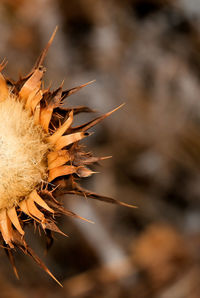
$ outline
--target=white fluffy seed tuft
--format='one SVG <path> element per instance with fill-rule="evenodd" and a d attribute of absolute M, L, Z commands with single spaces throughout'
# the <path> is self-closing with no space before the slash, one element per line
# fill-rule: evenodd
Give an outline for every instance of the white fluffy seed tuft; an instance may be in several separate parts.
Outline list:
<path fill-rule="evenodd" d="M 47 166 L 46 157 L 49 150 L 49 146 L 45 141 L 46 136 L 40 125 L 35 125 L 33 118 L 24 108 L 22 103 L 12 96 L 11 96 L 0 103 L 0 210 L 4 208 L 10 208 L 17 205 L 19 201 L 28 196 L 31 192 L 42 180 L 46 178 L 47 172 Z"/>

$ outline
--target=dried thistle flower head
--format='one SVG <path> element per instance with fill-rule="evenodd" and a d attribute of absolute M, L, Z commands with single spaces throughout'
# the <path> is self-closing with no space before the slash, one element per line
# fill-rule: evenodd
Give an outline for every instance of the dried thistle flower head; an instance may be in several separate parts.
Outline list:
<path fill-rule="evenodd" d="M 62 233 L 56 225 L 54 220 L 56 215 L 61 214 L 82 218 L 65 208 L 57 201 L 55 197 L 62 194 L 71 194 L 84 195 L 88 197 L 122 205 L 130 206 L 124 203 L 119 202 L 111 198 L 98 195 L 82 188 L 76 183 L 76 177 L 87 177 L 93 173 L 87 166 L 104 158 L 93 157 L 91 153 L 85 152 L 79 142 L 89 135 L 88 130 L 116 110 L 110 112 L 82 125 L 72 127 L 74 115 L 83 112 L 92 112 L 89 108 L 82 106 L 71 108 L 64 108 L 63 103 L 66 98 L 89 83 L 67 90 L 62 90 L 62 86 L 52 92 L 48 89 L 41 89 L 41 82 L 44 72 L 42 64 L 47 51 L 54 37 L 55 31 L 50 40 L 30 73 L 25 77 L 15 82 L 4 78 L 0 72 L 0 191 L 0 228 L 3 244 L 13 266 L 14 271 L 17 277 L 17 271 L 13 260 L 12 249 L 16 247 L 32 257 L 47 273 L 59 283 L 44 264 L 27 244 L 25 240 L 24 226 L 28 223 L 33 223 L 42 227 L 47 237 L 51 237 L 51 231 Z M 0 66 L 0 71 L 6 66 L 3 62 Z"/>

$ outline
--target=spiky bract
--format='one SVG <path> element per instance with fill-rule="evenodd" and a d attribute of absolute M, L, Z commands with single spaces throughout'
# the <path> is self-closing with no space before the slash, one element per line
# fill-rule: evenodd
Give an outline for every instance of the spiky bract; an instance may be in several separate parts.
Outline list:
<path fill-rule="evenodd" d="M 101 196 L 80 187 L 77 183 L 77 177 L 87 177 L 94 173 L 88 166 L 104 158 L 93 157 L 91 153 L 85 152 L 79 141 L 89 136 L 88 130 L 115 111 L 116 109 L 85 124 L 76 127 L 72 126 L 74 116 L 82 112 L 92 112 L 92 110 L 84 106 L 69 108 L 64 106 L 64 99 L 90 83 L 62 91 L 62 85 L 54 91 L 41 88 L 41 82 L 44 72 L 42 65 L 45 55 L 54 37 L 55 31 L 31 72 L 25 77 L 15 82 L 5 78 L 0 73 L 0 182 L 0 229 L 4 246 L 12 264 L 16 275 L 17 274 L 12 255 L 12 248 L 18 247 L 33 258 L 51 277 L 55 279 L 49 270 L 26 243 L 24 235 L 24 226 L 30 222 L 42 227 L 47 237 L 51 237 L 51 232 L 55 231 L 63 234 L 55 224 L 55 215 L 62 214 L 84 219 L 65 208 L 54 198 L 58 195 L 65 194 L 75 194 L 127 206 L 128 205 L 108 197 Z M 1 64 L 0 71 L 6 66 Z"/>

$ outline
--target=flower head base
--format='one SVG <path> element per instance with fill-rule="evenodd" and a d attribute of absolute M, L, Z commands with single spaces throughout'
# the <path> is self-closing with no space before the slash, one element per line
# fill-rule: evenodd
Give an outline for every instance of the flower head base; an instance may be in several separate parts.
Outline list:
<path fill-rule="evenodd" d="M 46 142 L 47 135 L 39 125 L 35 125 L 33 117 L 31 117 L 29 111 L 25 110 L 22 103 L 18 99 L 11 95 L 9 95 L 5 100 L 0 102 L 0 157 L 1 161 L 0 174 L 0 178 L 1 182 L 0 187 L 0 210 L 4 208 L 11 208 L 18 205 L 21 199 L 28 196 L 41 182 L 47 178 L 47 154 L 50 148 L 50 144 Z"/>
<path fill-rule="evenodd" d="M 41 89 L 41 82 L 44 72 L 42 65 L 45 55 L 55 35 L 55 31 L 49 42 L 39 58 L 35 66 L 29 74 L 16 82 L 6 79 L 0 74 L 0 200 L 0 228 L 3 244 L 11 262 L 15 273 L 17 275 L 11 249 L 17 247 L 29 255 L 53 278 L 60 284 L 44 264 L 27 244 L 25 240 L 24 226 L 31 222 L 42 227 L 48 238 L 52 231 L 62 233 L 56 225 L 54 219 L 56 215 L 61 214 L 84 219 L 65 208 L 54 198 L 58 195 L 65 194 L 72 194 L 83 195 L 95 199 L 126 206 L 128 205 L 108 197 L 101 196 L 80 187 L 76 181 L 76 177 L 86 177 L 93 174 L 88 166 L 104 158 L 93 157 L 91 153 L 85 152 L 78 142 L 89 135 L 88 130 L 119 108 L 77 127 L 72 127 L 74 115 L 84 112 L 93 112 L 89 108 L 82 106 L 71 108 L 64 108 L 63 103 L 66 98 L 90 83 L 66 90 L 62 90 L 62 86 L 52 92 L 48 89 Z M 0 64 L 0 71 L 4 68 L 5 64 Z"/>

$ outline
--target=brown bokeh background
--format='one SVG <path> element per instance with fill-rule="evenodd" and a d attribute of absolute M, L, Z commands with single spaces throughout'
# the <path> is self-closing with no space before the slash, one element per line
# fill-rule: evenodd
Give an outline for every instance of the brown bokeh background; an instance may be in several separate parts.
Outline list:
<path fill-rule="evenodd" d="M 113 158 L 105 161 L 94 169 L 100 173 L 84 180 L 84 187 L 128 203 L 137 205 L 139 209 L 128 209 L 86 199 L 68 196 L 63 199 L 64 204 L 70 209 L 95 222 L 95 225 L 66 218 L 59 218 L 59 226 L 70 238 L 55 235 L 56 240 L 49 252 L 45 255 L 45 243 L 43 235 L 39 236 L 33 229 L 27 230 L 27 241 L 36 251 L 63 285 L 63 290 L 59 287 L 27 257 L 23 256 L 20 252 L 16 252 L 16 261 L 21 280 L 16 280 L 3 250 L 0 251 L 0 297 L 85 298 L 133 298 L 200 298 L 200 83 L 200 2 L 196 0 L 106 0 L 77 0 L 73 1 L 57 0 L 1 0 L 0 5 L 0 57 L 5 57 L 8 61 L 4 74 L 15 79 L 21 74 L 28 72 L 56 26 L 60 27 L 45 62 L 46 69 L 45 84 L 54 88 L 64 80 L 64 87 L 69 88 L 96 79 L 95 83 L 69 98 L 67 105 L 87 105 L 101 114 L 125 102 L 125 106 L 95 128 L 95 132 L 85 143 L 96 155 L 105 156 L 112 155 Z M 79 123 L 91 119 L 93 115 L 86 114 L 75 120 Z"/>

